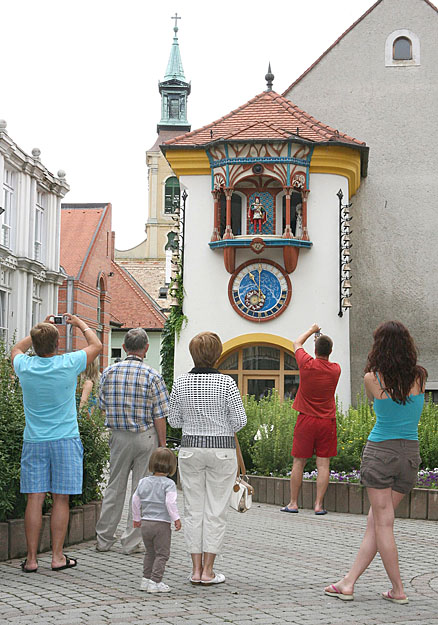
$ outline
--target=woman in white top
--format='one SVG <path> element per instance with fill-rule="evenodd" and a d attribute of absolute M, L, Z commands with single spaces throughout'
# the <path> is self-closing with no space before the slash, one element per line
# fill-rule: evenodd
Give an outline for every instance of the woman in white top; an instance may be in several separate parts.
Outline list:
<path fill-rule="evenodd" d="M 190 372 L 176 378 L 171 393 L 169 423 L 172 427 L 182 428 L 182 440 L 178 460 L 185 505 L 185 536 L 193 567 L 190 581 L 194 584 L 210 585 L 225 582 L 225 575 L 213 572 L 214 561 L 222 546 L 226 524 L 226 514 L 237 471 L 237 464 L 234 434 L 245 426 L 247 419 L 240 394 L 233 379 L 212 368 L 222 353 L 222 342 L 216 334 L 203 331 L 191 340 L 189 347 L 195 366 Z"/>

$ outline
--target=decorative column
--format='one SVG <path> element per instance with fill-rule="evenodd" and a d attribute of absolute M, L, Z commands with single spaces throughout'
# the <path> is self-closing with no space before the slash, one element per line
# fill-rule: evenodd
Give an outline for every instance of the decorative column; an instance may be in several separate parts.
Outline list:
<path fill-rule="evenodd" d="M 309 239 L 307 225 L 307 198 L 310 191 L 306 189 L 301 190 L 302 202 L 302 234 L 301 239 L 308 241 Z"/>
<path fill-rule="evenodd" d="M 234 238 L 231 225 L 231 202 L 232 198 L 233 190 L 232 188 L 225 188 L 224 191 L 226 199 L 226 226 L 224 235 L 222 239 L 232 239 Z"/>
<path fill-rule="evenodd" d="M 293 238 L 293 236 L 290 225 L 291 223 L 291 199 L 292 187 L 283 187 L 286 193 L 285 198 L 285 206 L 286 210 L 285 221 L 285 229 L 283 234 L 283 238 Z"/>
<path fill-rule="evenodd" d="M 216 241 L 220 240 L 220 228 L 219 230 L 220 222 L 219 213 L 220 201 L 221 189 L 215 189 L 211 192 L 214 199 L 214 227 L 213 232 L 211 237 L 211 241 Z"/>

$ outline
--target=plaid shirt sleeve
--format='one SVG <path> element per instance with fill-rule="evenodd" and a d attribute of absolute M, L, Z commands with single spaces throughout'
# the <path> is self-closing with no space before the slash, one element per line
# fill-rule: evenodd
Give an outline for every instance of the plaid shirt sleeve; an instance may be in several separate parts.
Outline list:
<path fill-rule="evenodd" d="M 169 395 L 163 379 L 161 376 L 156 376 L 151 383 L 150 394 L 153 399 L 152 416 L 153 420 L 163 418 L 167 418 L 169 413 Z"/>
<path fill-rule="evenodd" d="M 106 404 L 104 390 L 104 385 L 106 377 L 106 370 L 104 370 L 102 374 L 100 379 L 99 392 L 99 406 L 102 411 L 106 411 Z"/>

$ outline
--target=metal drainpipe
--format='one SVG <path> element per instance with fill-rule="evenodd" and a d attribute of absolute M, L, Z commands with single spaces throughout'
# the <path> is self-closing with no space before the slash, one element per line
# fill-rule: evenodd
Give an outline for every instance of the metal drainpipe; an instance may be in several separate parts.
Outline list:
<path fill-rule="evenodd" d="M 73 314 L 73 304 L 74 282 L 74 277 L 67 277 L 67 313 Z M 66 352 L 72 352 L 72 348 L 73 328 L 69 323 L 66 330 Z"/>

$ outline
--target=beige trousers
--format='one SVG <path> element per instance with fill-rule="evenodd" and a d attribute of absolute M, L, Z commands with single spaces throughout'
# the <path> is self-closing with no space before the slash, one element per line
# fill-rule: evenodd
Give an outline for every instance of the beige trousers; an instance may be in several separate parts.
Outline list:
<path fill-rule="evenodd" d="M 226 526 L 226 516 L 233 485 L 235 481 L 237 469 L 236 449 L 181 448 L 178 455 L 179 472 L 184 496 L 184 533 L 189 553 L 201 553 L 206 552 L 216 554 L 220 552 L 224 537 Z"/>
<path fill-rule="evenodd" d="M 131 494 L 129 501 L 127 525 L 120 539 L 124 553 L 131 553 L 142 541 L 140 528 L 133 528 L 132 511 L 132 497 L 137 487 L 139 480 L 149 474 L 148 464 L 151 455 L 158 445 L 158 439 L 155 427 L 151 426 L 146 432 L 137 433 L 125 430 L 112 430 L 109 443 L 110 449 L 110 477 L 104 495 L 100 517 L 96 525 L 97 548 L 101 551 L 109 550 L 116 540 L 115 533 L 123 511 L 129 475 L 132 470 Z"/>

